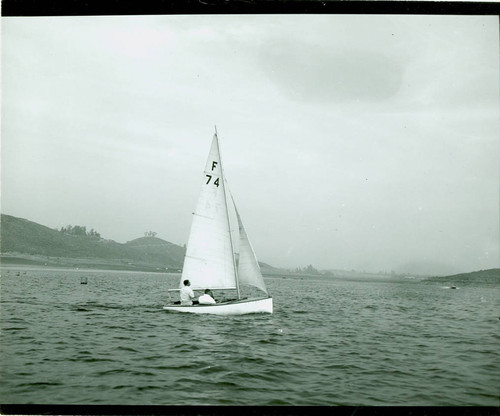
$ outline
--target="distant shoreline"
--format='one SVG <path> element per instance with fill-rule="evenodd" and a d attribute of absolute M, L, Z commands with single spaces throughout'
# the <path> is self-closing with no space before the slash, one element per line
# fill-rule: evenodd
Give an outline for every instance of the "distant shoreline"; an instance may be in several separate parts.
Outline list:
<path fill-rule="evenodd" d="M 93 261 L 89 259 L 55 258 L 42 256 L 28 255 L 0 255 L 0 267 L 5 270 L 10 268 L 14 269 L 46 269 L 74 271 L 85 271 L 94 272 L 98 271 L 121 272 L 138 272 L 157 273 L 180 274 L 181 270 L 167 269 L 145 265 L 131 265 L 118 262 L 109 262 L 105 263 Z M 273 271 L 262 270 L 263 277 L 280 280 L 292 279 L 297 280 L 315 280 L 315 279 L 332 281 L 341 280 L 366 281 L 396 281 L 402 278 L 399 276 L 379 275 L 358 273 L 360 274 L 333 275 L 296 274 L 281 270 L 271 270 Z"/>
<path fill-rule="evenodd" d="M 117 259 L 105 260 L 107 259 L 89 258 L 84 259 L 78 258 L 54 257 L 39 255 L 32 255 L 21 253 L 1 253 L 0 258 L 0 267 L 4 270 L 10 268 L 50 269 L 76 271 L 98 271 L 135 272 L 179 274 L 183 270 L 176 268 L 168 268 L 156 265 L 135 263 L 131 263 L 127 260 Z M 287 270 L 262 268 L 261 271 L 264 277 L 274 279 L 325 280 L 334 281 L 339 280 L 395 282 L 430 280 L 437 281 L 454 277 L 458 281 L 464 277 L 487 273 L 500 277 L 500 269 L 492 269 L 488 271 L 483 271 L 444 276 L 416 276 L 393 275 L 347 271 L 336 271 L 331 274 L 318 274 L 296 273 Z"/>
<path fill-rule="evenodd" d="M 177 273 L 178 269 L 170 269 L 147 265 L 139 264 L 131 264 L 118 261 L 111 261 L 107 262 L 99 261 L 96 259 L 54 258 L 42 256 L 29 255 L 21 256 L 6 255 L 2 254 L 0 257 L 0 267 L 4 268 L 20 266 L 24 267 L 41 268 L 72 269 L 104 270 L 149 272 L 170 273 Z"/>
<path fill-rule="evenodd" d="M 381 275 L 364 273 L 353 273 L 329 275 L 298 274 L 280 270 L 262 271 L 263 276 L 267 279 L 282 281 L 285 285 L 287 280 L 302 280 L 312 282 L 317 281 L 333 283 L 340 281 L 367 282 L 393 283 L 430 282 L 466 285 L 476 281 L 482 281 L 482 283 L 495 286 L 500 284 L 500 269 L 490 269 L 475 272 L 446 276 L 419 276 Z M 41 256 L 28 256 L 24 257 L 8 255 L 9 256 L 0 255 L 0 267 L 2 274 L 25 272 L 32 270 L 48 270 L 86 273 L 106 272 L 113 273 L 152 273 L 181 275 L 181 270 L 168 270 L 150 266 L 117 264 L 110 262 L 106 263 L 92 262 L 88 259 L 61 259 L 57 262 Z"/>

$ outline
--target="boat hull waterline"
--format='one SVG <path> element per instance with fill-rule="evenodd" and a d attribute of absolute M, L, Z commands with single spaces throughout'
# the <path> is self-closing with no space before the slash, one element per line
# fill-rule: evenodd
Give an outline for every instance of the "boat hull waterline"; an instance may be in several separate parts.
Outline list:
<path fill-rule="evenodd" d="M 262 298 L 246 299 L 210 305 L 171 305 L 162 307 L 164 310 L 188 313 L 203 314 L 226 315 L 239 315 L 255 313 L 273 313 L 273 301 L 271 297 Z"/>

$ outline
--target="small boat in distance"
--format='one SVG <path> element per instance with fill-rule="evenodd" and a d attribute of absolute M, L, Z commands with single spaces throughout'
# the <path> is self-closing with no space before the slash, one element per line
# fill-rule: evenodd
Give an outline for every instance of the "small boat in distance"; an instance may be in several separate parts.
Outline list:
<path fill-rule="evenodd" d="M 217 131 L 215 131 L 208 159 L 204 170 L 202 186 L 193 219 L 178 289 L 170 289 L 169 292 L 178 291 L 182 288 L 184 280 L 190 280 L 194 292 L 209 289 L 216 291 L 236 291 L 236 298 L 208 305 L 182 305 L 178 302 L 164 306 L 163 310 L 200 314 L 237 315 L 255 313 L 273 313 L 273 300 L 269 295 L 262 276 L 258 262 L 225 179 L 220 153 Z M 258 295 L 243 297 L 241 293 L 242 286 L 249 286 L 253 289 L 257 289 Z M 239 234 L 237 238 L 232 234 Z"/>

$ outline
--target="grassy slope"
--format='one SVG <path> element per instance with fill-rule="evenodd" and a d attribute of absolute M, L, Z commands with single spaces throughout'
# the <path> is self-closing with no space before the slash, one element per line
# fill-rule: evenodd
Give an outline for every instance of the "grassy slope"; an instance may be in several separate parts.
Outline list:
<path fill-rule="evenodd" d="M 446 283 L 452 285 L 463 285 L 476 284 L 478 283 L 496 286 L 500 283 L 500 269 L 496 268 L 497 269 L 490 269 L 484 270 L 447 276 L 432 277 L 427 280 L 429 281 Z"/>
<path fill-rule="evenodd" d="M 185 252 L 185 248 L 155 237 L 143 237 L 121 244 L 114 241 L 88 237 L 68 235 L 28 220 L 8 215 L 2 213 L 0 226 L 1 234 L 1 250 L 3 254 L 9 253 L 17 258 L 4 256 L 2 260 L 3 264 L 12 263 L 22 260 L 25 264 L 78 266 L 91 265 L 109 268 L 124 268 L 135 269 L 130 264 L 146 266 L 153 268 L 168 268 L 175 269 L 182 268 Z M 260 263 L 263 272 L 270 272 L 278 270 L 264 263 Z"/>
<path fill-rule="evenodd" d="M 150 237 L 140 238 L 124 244 L 109 240 L 80 236 L 68 235 L 39 224 L 23 219 L 3 214 L 1 214 L 1 253 L 20 253 L 26 255 L 39 255 L 60 258 L 87 259 L 100 259 L 108 262 L 114 260 L 120 263 L 141 263 L 164 267 L 181 267 L 184 254 L 184 248 L 157 238 Z"/>

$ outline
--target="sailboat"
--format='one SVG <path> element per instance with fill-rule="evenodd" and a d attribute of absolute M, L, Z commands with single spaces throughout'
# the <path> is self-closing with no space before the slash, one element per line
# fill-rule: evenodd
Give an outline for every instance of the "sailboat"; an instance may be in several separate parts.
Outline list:
<path fill-rule="evenodd" d="M 177 302 L 163 307 L 163 310 L 201 314 L 236 315 L 255 313 L 273 313 L 273 299 L 269 294 L 263 279 L 258 262 L 224 175 L 217 132 L 216 129 L 204 171 L 201 190 L 193 217 L 179 288 L 168 291 L 178 291 L 182 288 L 184 280 L 189 280 L 194 293 L 207 289 L 221 291 L 236 291 L 236 298 L 209 305 L 200 304 L 188 305 L 181 305 Z M 258 294 L 247 297 L 242 296 L 242 288 L 247 286 L 257 289 Z"/>

